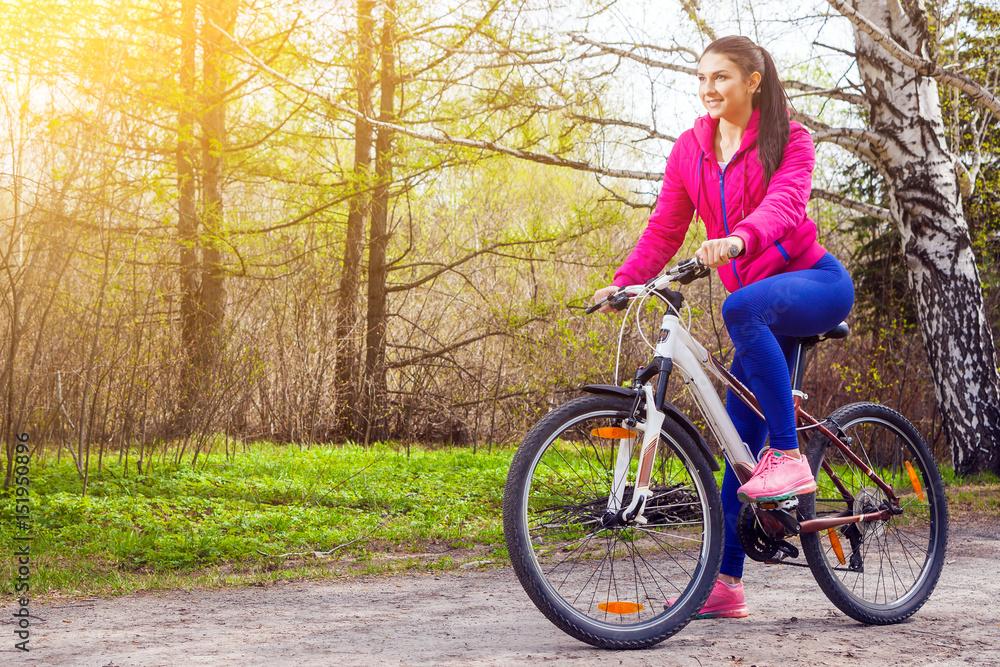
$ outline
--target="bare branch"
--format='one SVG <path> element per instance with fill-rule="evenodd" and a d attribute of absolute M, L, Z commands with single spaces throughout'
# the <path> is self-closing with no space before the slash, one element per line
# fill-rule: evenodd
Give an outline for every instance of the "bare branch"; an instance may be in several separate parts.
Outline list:
<path fill-rule="evenodd" d="M 963 199 L 968 199 L 974 192 L 975 180 L 969 168 L 960 160 L 956 158 L 955 162 L 957 170 L 957 179 L 961 195 Z"/>
<path fill-rule="evenodd" d="M 853 59 L 856 59 L 856 53 L 847 50 L 842 48 L 829 45 L 816 41 L 811 42 L 813 45 L 846 55 Z"/>
<path fill-rule="evenodd" d="M 653 210 L 655 203 L 641 203 L 632 201 L 619 194 L 607 186 L 598 178 L 597 180 L 599 185 L 608 193 L 611 199 L 634 210 L 638 209 L 647 210 Z"/>
<path fill-rule="evenodd" d="M 834 128 L 811 116 L 792 110 L 792 119 L 811 130 L 814 143 L 826 142 L 835 144 L 847 150 L 867 164 L 875 166 L 884 148 L 884 139 L 875 133 L 866 130 L 850 128 Z"/>
<path fill-rule="evenodd" d="M 553 47 L 547 47 L 535 49 L 521 49 L 510 47 L 504 48 L 503 50 L 491 49 L 473 49 L 456 47 L 450 46 L 428 38 L 420 37 L 413 37 L 410 41 L 424 43 L 450 55 L 474 55 L 495 57 L 512 56 L 519 56 L 523 57 L 540 55 L 553 52 Z M 435 60 L 432 64 L 439 64 Z"/>
<path fill-rule="evenodd" d="M 666 140 L 672 142 L 676 142 L 677 138 L 672 136 L 663 134 L 654 128 L 640 123 L 613 119 L 592 117 L 578 114 L 569 114 L 569 117 L 589 123 L 604 126 L 618 126 L 632 128 L 641 130 L 647 134 L 649 138 Z"/>
<path fill-rule="evenodd" d="M 360 112 L 302 84 L 297 83 L 270 67 L 222 29 L 215 26 L 225 36 L 242 51 L 255 66 L 281 81 L 304 93 L 315 97 L 335 110 L 366 121 L 374 127 L 393 131 L 420 140 L 439 145 L 450 145 L 495 152 L 538 163 L 564 167 L 611 177 L 640 180 L 660 180 L 661 175 L 651 172 L 641 172 L 608 168 L 582 161 L 563 158 L 544 152 L 530 152 L 507 146 L 496 142 L 459 137 L 454 137 L 441 130 L 434 133 L 419 132 L 403 126 L 366 117 Z"/>
<path fill-rule="evenodd" d="M 854 211 L 889 222 L 894 222 L 888 209 L 857 201 L 841 195 L 821 189 L 813 188 L 811 193 L 811 197 L 824 200 Z"/>
<path fill-rule="evenodd" d="M 697 26 L 700 32 L 706 35 L 709 39 L 713 41 L 717 39 L 716 34 L 710 25 L 699 16 L 697 12 L 700 8 L 698 0 L 683 0 L 683 7 L 685 11 Z"/>
<path fill-rule="evenodd" d="M 1000 100 L 979 83 L 962 74 L 944 69 L 935 62 L 920 57 L 912 53 L 897 42 L 887 33 L 853 8 L 844 0 L 828 0 L 831 6 L 851 21 L 858 29 L 866 34 L 892 56 L 921 74 L 931 77 L 944 84 L 958 89 L 969 94 L 973 102 L 987 109 L 996 117 L 1000 119 Z"/>
<path fill-rule="evenodd" d="M 846 92 L 843 88 L 833 88 L 825 89 L 814 86 L 810 84 L 794 80 L 786 80 L 781 82 L 784 87 L 797 90 L 804 91 L 799 94 L 789 95 L 790 98 L 805 96 L 820 96 L 840 100 L 859 105 L 865 102 L 864 96 L 859 94 Z"/>
<path fill-rule="evenodd" d="M 495 0 L 492 5 L 482 16 L 475 26 L 467 31 L 461 38 L 456 46 L 451 49 L 437 45 L 444 50 L 444 53 L 434 60 L 426 65 L 422 70 L 413 74 L 416 76 L 435 67 L 450 57 L 456 51 L 453 49 L 461 49 L 471 38 L 475 34 L 482 34 L 481 29 L 500 6 L 500 0 Z"/>
<path fill-rule="evenodd" d="M 609 54 L 632 60 L 646 65 L 652 67 L 693 75 L 697 75 L 697 70 L 691 67 L 673 64 L 655 60 L 633 53 L 629 51 L 591 40 L 579 34 L 574 33 L 569 36 L 575 43 L 596 47 L 601 53 Z"/>
<path fill-rule="evenodd" d="M 812 137 L 815 143 L 831 143 L 844 148 L 860 158 L 864 158 L 866 162 L 879 157 L 867 131 L 849 128 L 830 128 L 832 129 L 813 132 Z"/>
<path fill-rule="evenodd" d="M 418 355 L 408 359 L 385 363 L 388 369 L 394 369 L 403 367 L 430 359 L 444 356 L 457 349 L 486 338 L 503 335 L 510 335 L 509 331 L 500 330 L 498 331 L 487 331 L 483 333 L 443 347 L 443 348 Z M 532 318 L 520 324 L 517 328 L 523 327 L 528 324 L 539 320 L 541 318 Z"/>
<path fill-rule="evenodd" d="M 666 47 L 653 44 L 641 43 L 636 43 L 634 47 L 639 48 L 648 49 L 670 54 L 680 53 L 689 55 L 693 60 L 697 61 L 699 58 L 699 54 L 690 48 L 682 46 Z"/>
<path fill-rule="evenodd" d="M 480 250 L 469 253 L 453 262 L 441 266 L 436 270 L 410 283 L 398 284 L 387 287 L 386 292 L 391 293 L 413 289 L 430 281 L 438 276 L 463 264 L 481 255 L 493 253 L 499 248 L 522 245 L 528 245 L 549 242 L 555 239 L 548 238 L 535 240 L 500 242 L 494 243 Z M 414 266 L 410 265 L 405 267 L 395 267 L 391 270 L 400 270 Z"/>

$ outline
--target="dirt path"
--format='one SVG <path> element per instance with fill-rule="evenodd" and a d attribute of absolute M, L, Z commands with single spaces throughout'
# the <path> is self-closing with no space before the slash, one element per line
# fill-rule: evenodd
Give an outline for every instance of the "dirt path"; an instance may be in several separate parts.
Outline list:
<path fill-rule="evenodd" d="M 522 665 L 552 662 L 568 665 L 810 665 L 917 665 L 1000 664 L 1000 528 L 996 525 L 953 528 L 945 570 L 934 596 L 912 620 L 896 626 L 866 628 L 843 616 L 822 595 L 807 569 L 748 564 L 748 598 L 753 612 L 750 619 L 695 621 L 673 638 L 652 649 L 633 653 L 594 650 L 557 630 L 530 604 L 509 568 L 332 581 L 283 583 L 269 587 L 148 593 L 113 599 L 61 601 L 32 605 L 31 653 L 15 652 L 9 604 L 3 606 L 1 665 L 75 665 L 129 667 L 189 665 L 462 665 L 473 664 Z"/>

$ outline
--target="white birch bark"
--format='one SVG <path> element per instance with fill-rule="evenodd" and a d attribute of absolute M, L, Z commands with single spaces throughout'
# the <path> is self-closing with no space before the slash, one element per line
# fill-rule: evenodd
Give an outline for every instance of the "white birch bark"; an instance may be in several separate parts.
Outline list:
<path fill-rule="evenodd" d="M 956 469 L 960 474 L 986 469 L 997 470 L 1000 463 L 1000 386 L 994 342 L 985 310 L 980 278 L 962 208 L 957 160 L 946 144 L 936 80 L 901 62 L 856 25 L 855 36 L 858 66 L 869 97 L 870 130 L 882 138 L 874 163 L 883 174 L 891 200 L 891 214 L 901 230 L 908 276 L 914 296 L 943 426 Z M 928 59 L 930 42 L 923 0 L 851 0 L 852 7 L 911 53 Z"/>

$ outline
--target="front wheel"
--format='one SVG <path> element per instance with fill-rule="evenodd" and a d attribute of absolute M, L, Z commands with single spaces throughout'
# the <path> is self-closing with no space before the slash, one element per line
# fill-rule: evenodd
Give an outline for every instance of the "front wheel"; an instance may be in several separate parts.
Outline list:
<path fill-rule="evenodd" d="M 840 426 L 844 441 L 861 462 L 891 487 L 902 511 L 884 521 L 853 523 L 801 536 L 803 551 L 818 584 L 831 601 L 848 616 L 866 624 L 888 624 L 900 622 L 915 613 L 927 600 L 939 579 L 945 555 L 948 521 L 946 502 L 941 476 L 928 446 L 910 422 L 890 408 L 875 403 L 856 403 L 839 408 L 828 418 Z M 877 512 L 889 505 L 885 494 L 867 472 L 821 434 L 815 434 L 808 443 L 806 453 L 817 479 L 818 490 L 800 500 L 800 509 L 805 519 L 847 516 Z"/>
<path fill-rule="evenodd" d="M 685 429 L 668 417 L 661 431 L 644 524 L 631 521 L 610 522 L 606 517 L 617 458 L 628 462 L 628 475 L 621 491 L 621 506 L 628 507 L 632 494 L 643 433 L 626 423 L 633 401 L 618 396 L 588 396 L 571 401 L 551 412 L 530 431 L 515 454 L 507 479 L 503 506 L 504 534 L 514 570 L 531 600 L 558 628 L 583 641 L 602 648 L 644 648 L 655 644 L 680 631 L 701 608 L 717 575 L 721 556 L 722 523 L 718 490 L 708 462 Z"/>

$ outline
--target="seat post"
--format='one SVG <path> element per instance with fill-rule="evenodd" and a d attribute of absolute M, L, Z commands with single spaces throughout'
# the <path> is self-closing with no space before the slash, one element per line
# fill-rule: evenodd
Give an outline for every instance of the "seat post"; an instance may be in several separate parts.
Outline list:
<path fill-rule="evenodd" d="M 794 396 L 797 391 L 801 396 L 807 357 L 807 351 L 813 346 L 804 344 L 800 339 L 797 343 L 791 381 L 791 388 Z"/>
<path fill-rule="evenodd" d="M 841 322 L 838 326 L 824 334 L 805 337 L 796 338 L 797 347 L 791 377 L 791 388 L 797 410 L 801 400 L 809 398 L 802 390 L 807 356 L 807 352 L 821 341 L 831 339 L 842 339 L 848 337 L 850 329 L 846 322 Z"/>

